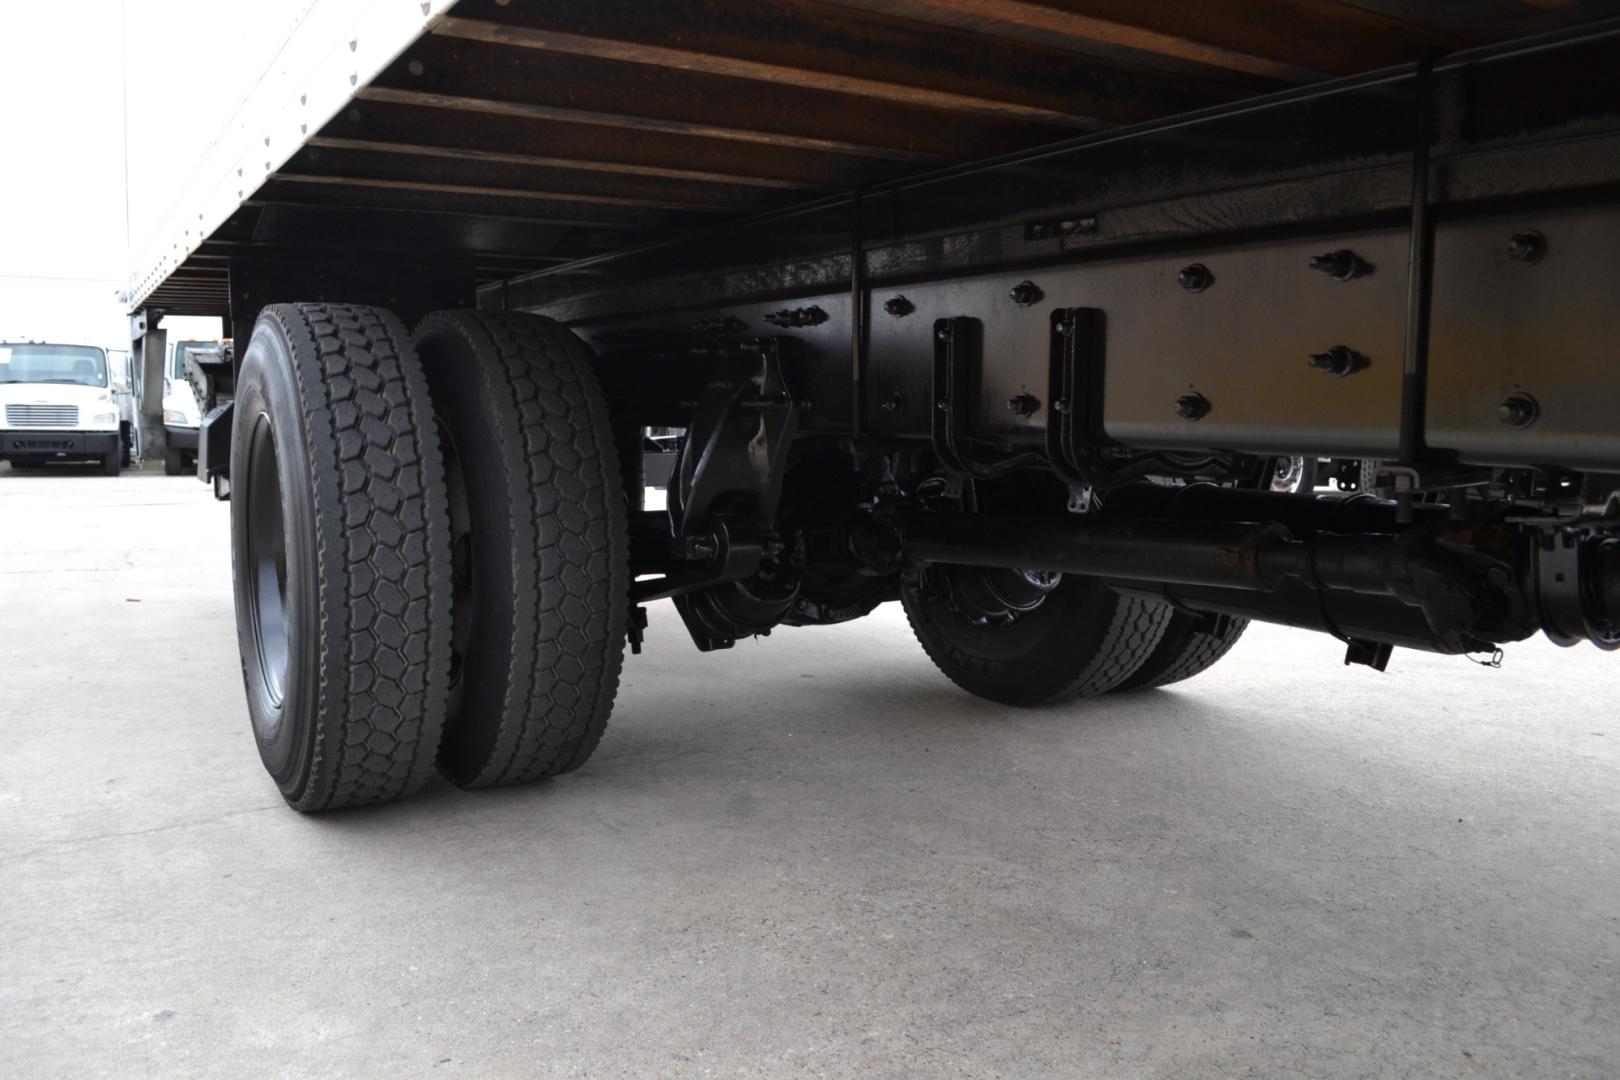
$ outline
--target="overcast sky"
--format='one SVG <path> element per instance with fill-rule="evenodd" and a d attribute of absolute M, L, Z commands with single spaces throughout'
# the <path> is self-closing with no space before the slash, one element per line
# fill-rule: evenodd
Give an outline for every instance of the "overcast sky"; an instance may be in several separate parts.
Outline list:
<path fill-rule="evenodd" d="M 56 277 L 122 278 L 126 242 L 123 191 L 122 69 L 119 0 L 76 0 L 72 3 L 6 4 L 6 43 L 0 68 L 0 141 L 10 162 L 0 179 L 0 273 Z"/>
<path fill-rule="evenodd" d="M 136 243 L 165 216 L 255 79 L 314 0 L 77 0 L 30 3 L 2 0 L 6 25 L 0 43 L 0 140 L 8 164 L 0 172 L 0 337 L 77 337 L 115 345 L 125 334 L 122 311 L 112 295 L 126 283 L 129 268 L 125 178 L 126 153 L 133 181 L 129 197 Z M 127 85 L 132 138 L 123 137 Z M 132 61 L 125 80 L 125 51 Z"/>
<path fill-rule="evenodd" d="M 6 40 L 0 51 L 0 141 L 9 163 L 0 174 L 0 337 L 73 335 L 77 326 L 99 338 L 120 330 L 113 294 L 124 274 L 125 220 L 123 201 L 122 105 L 119 0 L 85 0 L 76 3 L 6 4 Z"/>

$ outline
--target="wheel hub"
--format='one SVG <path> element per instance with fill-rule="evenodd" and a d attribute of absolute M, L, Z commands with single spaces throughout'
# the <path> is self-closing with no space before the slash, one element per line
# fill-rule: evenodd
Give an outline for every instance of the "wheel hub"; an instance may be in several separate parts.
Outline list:
<path fill-rule="evenodd" d="M 1291 493 L 1299 490 L 1305 467 L 1305 459 L 1301 457 L 1277 458 L 1269 489 L 1276 492 Z"/>
<path fill-rule="evenodd" d="M 979 625 L 1009 625 L 1038 608 L 1061 581 L 1062 574 L 1056 571 L 955 566 L 937 569 L 944 578 L 945 593 L 952 609 L 969 621 Z"/>

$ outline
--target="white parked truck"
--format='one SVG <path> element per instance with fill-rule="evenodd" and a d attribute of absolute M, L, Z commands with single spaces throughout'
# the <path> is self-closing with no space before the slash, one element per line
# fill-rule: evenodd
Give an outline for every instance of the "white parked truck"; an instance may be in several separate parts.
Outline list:
<path fill-rule="evenodd" d="M 138 455 L 139 417 L 139 402 L 136 394 L 137 378 L 135 372 L 132 353 L 129 349 L 107 349 L 106 354 L 108 359 L 113 400 L 119 414 L 120 440 L 123 466 L 127 468 L 133 465 Z"/>
<path fill-rule="evenodd" d="M 0 343 L 0 457 L 16 470 L 60 462 L 98 462 L 106 476 L 119 475 L 124 459 L 120 406 L 115 397 L 115 382 L 106 351 L 98 346 L 36 342 Z"/>
<path fill-rule="evenodd" d="M 139 244 L 128 293 L 151 363 L 162 355 L 156 312 L 221 316 L 238 348 L 205 400 L 197 471 L 231 499 L 237 626 L 249 711 L 263 762 L 291 806 L 311 810 L 394 799 L 438 772 L 469 788 L 533 781 L 574 770 L 598 745 L 647 602 L 671 598 L 697 647 L 720 669 L 733 643 L 778 628 L 837 624 L 899 600 L 923 651 L 966 693 L 1030 708 L 1180 683 L 1221 661 L 1252 619 L 1306 628 L 1341 639 L 1347 661 L 1383 670 L 1396 647 L 1485 656 L 1533 634 L 1620 648 L 1620 37 L 1620 3 L 1238 0 L 303 0 L 294 30 L 167 215 Z M 684 429 L 663 511 L 642 504 L 644 429 Z M 1326 462 L 1336 493 L 1320 495 L 1291 464 Z M 144 181 L 168 193 L 167 158 Z"/>
<path fill-rule="evenodd" d="M 188 361 L 194 355 L 213 357 L 218 355 L 225 344 L 218 340 L 181 340 L 170 344 L 169 358 L 164 377 L 162 407 L 165 438 L 165 474 L 173 477 L 195 471 L 198 445 L 198 434 L 202 411 L 188 368 Z"/>

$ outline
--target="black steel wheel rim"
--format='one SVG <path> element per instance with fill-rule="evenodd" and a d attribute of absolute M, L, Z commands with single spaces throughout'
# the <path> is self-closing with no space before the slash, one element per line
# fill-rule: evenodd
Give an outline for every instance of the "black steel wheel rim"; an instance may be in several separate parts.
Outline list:
<path fill-rule="evenodd" d="M 272 707 L 280 707 L 285 691 L 290 649 L 290 638 L 286 599 L 287 569 L 287 541 L 282 505 L 282 492 L 275 443 L 268 417 L 261 413 L 255 419 L 248 449 L 246 495 L 246 566 L 249 577 L 248 595 L 249 621 L 261 683 Z"/>
<path fill-rule="evenodd" d="M 1057 572 L 1026 569 L 998 569 L 960 566 L 945 568 L 942 581 L 936 581 L 934 587 L 943 589 L 948 604 L 960 618 L 979 629 L 997 631 L 1017 625 L 1041 607 L 1061 582 L 1063 575 Z"/>

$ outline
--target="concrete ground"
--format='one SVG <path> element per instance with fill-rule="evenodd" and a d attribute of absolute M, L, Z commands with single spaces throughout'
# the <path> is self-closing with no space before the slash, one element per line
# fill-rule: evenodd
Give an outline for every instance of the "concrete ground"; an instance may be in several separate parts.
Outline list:
<path fill-rule="evenodd" d="M 228 585 L 227 510 L 190 479 L 0 473 L 0 1077 L 780 1077 L 1613 1077 L 1620 1074 L 1620 658 L 1533 642 L 1511 649 L 1503 670 L 1402 652 L 1387 675 L 1343 668 L 1332 640 L 1257 626 L 1223 665 L 1181 687 L 1047 711 L 1015 712 L 962 696 L 930 667 L 894 609 L 841 628 L 786 631 L 719 656 L 696 655 L 667 606 L 654 611 L 647 653 L 631 661 L 610 733 L 587 767 L 555 783 L 475 796 L 441 785 L 404 805 L 307 818 L 286 809 L 258 764 L 243 707 Z"/>

